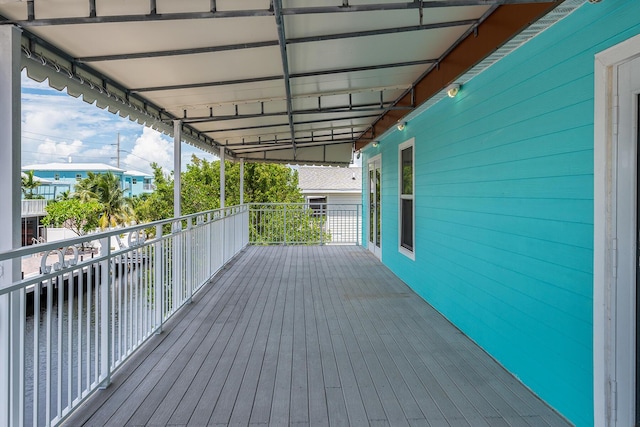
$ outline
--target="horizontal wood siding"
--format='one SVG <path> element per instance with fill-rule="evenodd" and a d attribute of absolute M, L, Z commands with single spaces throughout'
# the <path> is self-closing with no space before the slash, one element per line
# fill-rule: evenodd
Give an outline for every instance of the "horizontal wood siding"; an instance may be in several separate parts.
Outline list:
<path fill-rule="evenodd" d="M 593 142 L 594 54 L 640 33 L 640 1 L 620 0 L 585 5 L 465 85 L 455 99 L 446 98 L 410 122 L 404 131 L 395 131 L 365 152 L 365 160 L 382 152 L 383 262 L 436 308 L 550 404 L 578 426 L 593 425 L 592 267 L 593 263 Z M 398 252 L 398 144 L 415 136 L 416 229 L 415 262 Z"/>

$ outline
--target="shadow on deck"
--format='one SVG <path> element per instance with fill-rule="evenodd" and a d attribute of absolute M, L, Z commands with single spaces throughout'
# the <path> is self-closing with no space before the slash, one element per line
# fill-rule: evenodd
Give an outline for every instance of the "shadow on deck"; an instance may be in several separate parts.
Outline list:
<path fill-rule="evenodd" d="M 320 247 L 249 247 L 195 297 L 193 302 L 167 323 L 164 333 L 153 338 L 114 375 L 111 386 L 97 393 L 64 424 L 68 426 L 96 425 L 264 425 L 281 426 L 292 425 L 493 426 L 565 426 L 566 422 L 414 293 L 365 249 L 353 246 L 328 246 Z"/>

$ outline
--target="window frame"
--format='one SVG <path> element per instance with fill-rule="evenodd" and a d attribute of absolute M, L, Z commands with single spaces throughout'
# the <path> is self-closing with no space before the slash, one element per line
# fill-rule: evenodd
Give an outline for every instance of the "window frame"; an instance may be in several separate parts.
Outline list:
<path fill-rule="evenodd" d="M 415 235 L 416 224 L 415 221 L 415 174 L 416 170 L 415 165 L 415 138 L 412 138 L 398 145 L 398 252 L 415 261 L 416 242 Z M 413 248 L 410 250 L 402 245 L 402 206 L 403 200 L 412 200 L 411 219 L 412 217 L 412 236 Z M 412 194 L 408 195 L 403 194 L 402 152 L 408 148 L 412 148 L 411 158 L 412 164 L 412 180 L 411 184 L 412 188 Z"/>

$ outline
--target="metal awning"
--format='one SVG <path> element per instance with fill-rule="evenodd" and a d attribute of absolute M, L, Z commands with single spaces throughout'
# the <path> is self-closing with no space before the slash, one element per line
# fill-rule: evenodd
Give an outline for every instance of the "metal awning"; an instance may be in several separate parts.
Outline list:
<path fill-rule="evenodd" d="M 224 148 L 227 157 L 252 161 L 325 164 L 349 164 L 354 148 L 361 148 L 463 74 L 519 32 L 561 3 L 536 0 L 438 0 L 434 1 L 368 0 L 47 0 L 0 0 L 0 24 L 14 24 L 23 28 L 24 65 L 30 78 L 40 81 L 48 78 L 51 86 L 128 118 L 171 134 L 174 120 L 182 120 L 184 140 L 212 153 Z"/>

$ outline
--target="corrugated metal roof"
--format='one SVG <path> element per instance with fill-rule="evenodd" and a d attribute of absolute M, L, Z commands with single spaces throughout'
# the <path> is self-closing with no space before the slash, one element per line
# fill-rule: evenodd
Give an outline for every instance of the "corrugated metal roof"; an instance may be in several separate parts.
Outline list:
<path fill-rule="evenodd" d="M 324 191 L 329 192 L 361 192 L 362 186 L 362 168 L 358 167 L 347 168 L 343 167 L 317 167 L 304 166 L 298 168 L 299 188 L 304 192 Z"/>
<path fill-rule="evenodd" d="M 353 147 L 378 138 L 380 134 L 459 77 L 505 42 L 563 2 L 540 0 L 445 0 L 429 1 L 385 0 L 181 0 L 131 0 L 125 1 L 61 0 L 0 1 L 0 25 L 14 24 L 23 28 L 23 63 L 30 77 L 39 81 L 47 79 L 52 87 L 159 130 L 172 134 L 175 119 L 180 121 L 184 141 L 214 153 L 224 148 L 229 158 L 251 161 L 326 164 L 346 164 L 352 160 Z M 470 46 L 462 57 L 449 58 L 466 45 Z M 434 77 L 429 84 L 421 84 L 430 76 Z"/>

